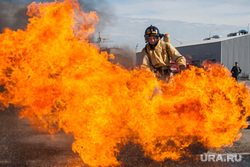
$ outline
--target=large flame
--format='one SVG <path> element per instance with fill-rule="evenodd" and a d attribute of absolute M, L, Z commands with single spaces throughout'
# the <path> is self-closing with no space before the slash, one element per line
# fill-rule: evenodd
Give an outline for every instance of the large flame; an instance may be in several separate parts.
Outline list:
<path fill-rule="evenodd" d="M 111 56 L 104 52 L 100 52 L 98 47 L 88 42 L 90 34 L 94 32 L 94 25 L 99 20 L 95 12 L 83 13 L 76 0 L 67 0 L 48 3 L 33 3 L 28 7 L 29 23 L 26 30 L 13 31 L 9 29 L 5 29 L 4 33 L 0 34 L 1 58 L 0 80 L 7 90 L 0 93 L 0 102 L 6 106 L 11 103 L 23 107 L 19 117 L 28 117 L 33 124 L 51 133 L 55 133 L 61 130 L 74 136 L 75 140 L 72 146 L 73 151 L 78 152 L 84 162 L 92 166 L 107 166 L 120 165 L 116 158 L 120 147 L 128 142 L 132 142 L 142 145 L 146 155 L 157 161 L 162 161 L 166 158 L 177 160 L 182 156 L 189 153 L 187 148 L 191 145 L 198 142 L 208 148 L 229 145 L 240 138 L 239 128 L 244 128 L 245 121 L 250 114 L 249 105 L 249 91 L 243 82 L 239 84 L 230 77 L 229 71 L 217 64 L 211 65 L 209 70 L 193 67 L 175 76 L 174 81 L 168 84 L 159 81 L 150 73 L 143 69 L 137 69 L 129 71 L 118 65 L 112 64 L 106 60 Z M 156 85 L 162 90 L 163 94 L 151 98 Z"/>

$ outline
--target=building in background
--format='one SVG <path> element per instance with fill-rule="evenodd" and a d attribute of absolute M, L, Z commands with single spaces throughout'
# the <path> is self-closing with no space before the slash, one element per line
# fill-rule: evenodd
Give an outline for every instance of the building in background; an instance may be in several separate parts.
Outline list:
<path fill-rule="evenodd" d="M 176 46 L 177 50 L 191 62 L 190 64 L 193 64 L 199 66 L 197 67 L 201 67 L 202 62 L 206 60 L 210 60 L 212 62 L 218 62 L 222 64 L 230 70 L 234 65 L 235 62 L 238 62 L 240 67 L 243 71 L 243 73 L 250 74 L 250 35 L 248 34 L 240 34 L 236 36 L 232 36 L 225 38 L 221 38 L 209 40 L 206 40 L 199 43 Z"/>

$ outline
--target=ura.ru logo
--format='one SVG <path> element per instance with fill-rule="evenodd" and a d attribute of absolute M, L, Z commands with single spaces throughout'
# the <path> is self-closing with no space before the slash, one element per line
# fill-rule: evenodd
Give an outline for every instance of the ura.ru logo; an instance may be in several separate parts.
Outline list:
<path fill-rule="evenodd" d="M 228 153 L 226 154 L 201 154 L 200 156 L 200 160 L 203 162 L 241 162 L 242 160 L 242 155 L 234 153 L 232 154 L 233 153 Z"/>

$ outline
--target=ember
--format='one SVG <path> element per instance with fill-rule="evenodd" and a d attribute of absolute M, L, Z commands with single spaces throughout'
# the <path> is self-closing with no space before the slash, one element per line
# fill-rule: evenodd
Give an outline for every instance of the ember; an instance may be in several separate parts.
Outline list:
<path fill-rule="evenodd" d="M 154 78 L 152 74 L 142 69 L 137 69 L 129 71 L 120 66 L 111 63 L 106 60 L 113 56 L 100 51 L 98 47 L 88 42 L 98 18 L 95 12 L 87 13 L 82 12 L 76 0 L 66 0 L 47 3 L 33 3 L 28 7 L 29 23 L 25 30 L 12 31 L 6 28 L 4 33 L 0 34 L 0 49 L 1 62 L 0 79 L 6 90 L 0 94 L 0 102 L 7 107 L 11 103 L 22 107 L 19 118 L 28 117 L 32 124 L 53 134 L 63 129 L 67 134 L 74 135 L 75 141 L 72 146 L 73 151 L 78 152 L 84 162 L 92 166 L 106 166 L 119 165 L 116 156 L 119 152 L 120 147 L 130 142 L 141 145 L 146 155 L 157 161 L 163 161 L 167 158 L 178 160 L 181 156 L 191 154 L 188 148 L 193 144 L 200 143 L 207 148 L 219 147 L 229 145 L 240 138 L 239 128 L 245 128 L 246 119 L 250 115 L 249 104 L 249 90 L 245 84 L 238 84 L 231 78 L 228 70 L 217 64 L 211 64 L 208 71 L 201 68 L 193 67 L 179 74 L 175 75 L 173 83 L 166 84 Z M 162 95 L 151 98 L 156 84 L 164 91 Z"/>

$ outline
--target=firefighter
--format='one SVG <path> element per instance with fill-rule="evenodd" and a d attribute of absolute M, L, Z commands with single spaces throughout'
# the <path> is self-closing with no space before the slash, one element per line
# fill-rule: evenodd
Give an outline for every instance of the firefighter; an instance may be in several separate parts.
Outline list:
<path fill-rule="evenodd" d="M 162 80 L 166 80 L 169 81 L 170 77 L 173 75 L 171 71 L 171 60 L 175 62 L 177 65 L 180 71 L 184 70 L 186 67 L 186 61 L 185 57 L 180 54 L 175 47 L 168 42 L 165 42 L 161 39 L 164 35 L 160 33 L 158 28 L 154 26 L 150 25 L 145 31 L 145 36 L 144 34 L 146 45 L 144 49 L 143 47 L 142 53 L 143 59 L 142 64 L 142 68 L 146 68 L 154 73 L 156 77 L 157 77 Z"/>

